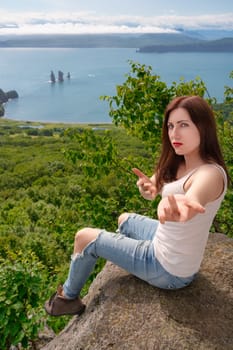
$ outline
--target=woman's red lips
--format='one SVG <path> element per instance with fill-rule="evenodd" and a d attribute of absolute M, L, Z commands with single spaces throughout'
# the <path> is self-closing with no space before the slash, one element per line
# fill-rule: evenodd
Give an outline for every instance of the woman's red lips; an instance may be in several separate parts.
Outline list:
<path fill-rule="evenodd" d="M 173 146 L 176 147 L 178 147 L 182 145 L 182 143 L 178 142 L 173 142 Z"/>

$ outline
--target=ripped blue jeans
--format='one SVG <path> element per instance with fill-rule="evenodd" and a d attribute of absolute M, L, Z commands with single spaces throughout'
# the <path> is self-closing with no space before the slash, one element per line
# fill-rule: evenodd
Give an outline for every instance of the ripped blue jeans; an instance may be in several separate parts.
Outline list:
<path fill-rule="evenodd" d="M 69 273 L 68 277 L 63 286 L 64 291 L 67 297 L 71 299 L 79 295 L 81 290 L 93 269 L 98 258 L 101 257 L 112 262 L 132 274 L 152 285 L 159 288 L 166 289 L 180 289 L 190 284 L 196 275 L 184 278 L 175 276 L 166 271 L 157 259 L 154 252 L 153 239 L 157 229 L 158 221 L 138 214 L 129 214 L 129 217 L 119 227 L 119 233 L 108 232 L 105 230 L 100 231 L 98 237 L 87 245 L 81 254 L 72 255 Z"/>

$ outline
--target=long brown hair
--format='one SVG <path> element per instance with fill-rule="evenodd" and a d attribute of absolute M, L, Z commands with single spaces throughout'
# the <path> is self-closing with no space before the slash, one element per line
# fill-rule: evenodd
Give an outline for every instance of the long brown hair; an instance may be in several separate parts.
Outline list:
<path fill-rule="evenodd" d="M 200 135 L 200 155 L 203 161 L 210 163 L 216 163 L 223 167 L 226 172 L 229 181 L 229 177 L 218 140 L 216 125 L 214 114 L 212 109 L 206 101 L 199 96 L 182 96 L 176 98 L 169 103 L 165 111 L 165 115 L 162 132 L 162 150 L 156 169 L 156 187 L 160 190 L 164 183 L 174 181 L 176 178 L 178 168 L 184 161 L 184 157 L 176 154 L 169 140 L 167 124 L 171 112 L 178 108 L 184 108 L 189 114 L 191 119 L 199 131 Z"/>

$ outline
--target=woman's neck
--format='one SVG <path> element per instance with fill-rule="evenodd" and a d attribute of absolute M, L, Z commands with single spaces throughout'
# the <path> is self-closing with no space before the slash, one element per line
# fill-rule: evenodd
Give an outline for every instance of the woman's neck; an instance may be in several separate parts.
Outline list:
<path fill-rule="evenodd" d="M 183 168 L 184 168 L 187 172 L 192 170 L 204 164 L 205 164 L 205 162 L 199 155 L 195 154 L 192 155 L 186 156 L 184 156 Z"/>
<path fill-rule="evenodd" d="M 200 158 L 191 159 L 189 158 L 187 159 L 185 158 L 183 163 L 179 166 L 177 173 L 177 178 L 179 178 L 184 176 L 190 172 L 194 169 L 195 169 L 206 163 Z"/>

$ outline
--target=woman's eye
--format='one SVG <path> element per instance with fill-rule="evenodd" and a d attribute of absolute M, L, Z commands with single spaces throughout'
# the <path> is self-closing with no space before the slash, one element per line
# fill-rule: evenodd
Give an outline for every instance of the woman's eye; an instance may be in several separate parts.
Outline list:
<path fill-rule="evenodd" d="M 167 126 L 169 130 L 173 129 L 173 125 L 172 124 L 168 124 L 168 126 Z"/>

